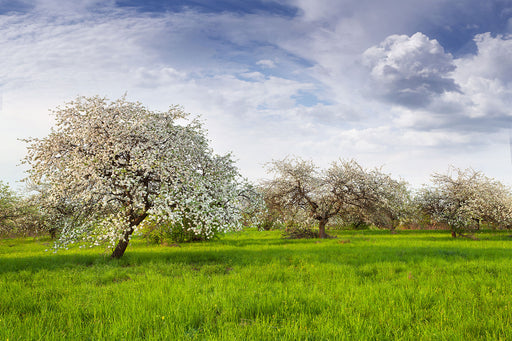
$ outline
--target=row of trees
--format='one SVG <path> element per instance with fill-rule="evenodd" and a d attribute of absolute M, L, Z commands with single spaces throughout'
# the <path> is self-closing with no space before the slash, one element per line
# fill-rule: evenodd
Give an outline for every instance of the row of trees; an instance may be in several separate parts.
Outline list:
<path fill-rule="evenodd" d="M 453 168 L 448 174 L 433 174 L 432 184 L 412 193 L 404 181 L 396 180 L 376 169 L 365 169 L 355 161 L 338 160 L 328 170 L 320 170 L 310 161 L 298 159 L 285 159 L 272 162 L 268 171 L 274 174 L 274 179 L 263 181 L 258 187 L 242 181 L 235 187 L 232 214 L 232 228 L 255 224 L 264 229 L 286 226 L 294 226 L 308 229 L 318 225 L 320 239 L 327 237 L 326 228 L 329 224 L 336 227 L 355 228 L 371 225 L 392 231 L 399 226 L 417 228 L 448 228 L 454 237 L 475 231 L 481 228 L 512 229 L 512 194 L 506 186 L 471 169 L 462 170 Z M 41 189 L 34 195 L 24 197 L 16 193 L 4 184 L 0 183 L 0 235 L 30 235 L 49 232 L 54 237 L 59 233 L 62 246 L 74 241 L 65 234 L 81 225 L 94 224 L 97 229 L 106 231 L 106 223 L 101 219 L 111 219 L 110 215 L 100 218 L 101 214 L 92 207 L 86 209 L 87 205 L 77 205 L 62 199 L 55 203 L 46 189 Z M 141 223 L 140 229 L 161 236 L 167 234 L 182 240 L 208 239 L 224 229 L 217 224 L 194 221 L 193 211 L 184 210 L 177 219 L 172 220 L 160 212 L 145 218 Z"/>
<path fill-rule="evenodd" d="M 498 229 L 512 228 L 512 194 L 509 188 L 499 182 L 471 169 L 462 170 L 453 168 L 446 174 L 433 174 L 431 186 L 425 186 L 419 191 L 411 192 L 404 181 L 395 179 L 377 169 L 365 169 L 355 161 L 338 160 L 327 169 L 321 170 L 310 161 L 295 158 L 272 162 L 270 168 L 275 178 L 263 182 L 261 188 L 267 207 L 267 226 L 281 220 L 292 225 L 313 226 L 315 221 L 318 226 L 320 239 L 326 237 L 325 227 L 330 222 L 337 224 L 357 226 L 364 224 L 393 230 L 400 225 L 408 227 L 412 226 L 446 228 L 450 229 L 453 237 L 477 230 L 482 227 Z"/>
<path fill-rule="evenodd" d="M 512 227 L 511 192 L 503 185 L 476 172 L 455 170 L 452 174 L 433 176 L 433 185 L 412 195 L 404 181 L 394 179 L 379 169 L 365 169 L 355 161 L 339 160 L 323 171 L 309 161 L 297 158 L 271 162 L 269 168 L 273 178 L 253 187 L 241 177 L 230 154 L 217 156 L 209 146 L 205 131 L 198 119 L 192 119 L 179 107 L 174 106 L 165 112 L 151 111 L 140 103 L 129 102 L 124 98 L 112 102 L 101 97 L 79 98 L 54 111 L 56 124 L 49 136 L 39 139 L 28 139 L 28 153 L 23 162 L 29 166 L 27 182 L 33 195 L 30 200 L 17 196 L 4 185 L 0 189 L 0 231 L 22 231 L 21 226 L 29 226 L 34 230 L 44 230 L 58 234 L 57 247 L 65 247 L 71 243 L 106 244 L 112 248 L 112 258 L 118 258 L 123 255 L 133 234 L 138 230 L 157 227 L 162 230 L 177 231 L 207 239 L 223 231 L 241 228 L 241 224 L 286 222 L 306 226 L 318 225 L 320 238 L 325 238 L 327 225 L 334 222 L 354 225 L 369 224 L 393 230 L 399 226 L 426 220 L 431 224 L 441 224 L 450 228 L 454 236 L 480 227 L 507 228 Z"/>

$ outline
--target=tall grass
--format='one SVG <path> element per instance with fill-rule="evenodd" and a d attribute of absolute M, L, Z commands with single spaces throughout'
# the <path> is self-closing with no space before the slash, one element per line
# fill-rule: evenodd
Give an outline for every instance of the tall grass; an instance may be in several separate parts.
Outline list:
<path fill-rule="evenodd" d="M 184 244 L 177 247 L 147 245 L 143 240 L 134 240 L 121 260 L 113 261 L 100 249 L 76 249 L 57 253 L 45 252 L 50 241 L 43 239 L 0 239 L 0 340 L 70 339 L 227 340 L 369 340 L 407 339 L 414 340 L 476 339 L 503 340 L 512 339 L 512 238 L 505 233 L 481 233 L 478 240 L 453 239 L 444 231 L 402 231 L 395 235 L 379 231 L 340 231 L 336 240 L 282 240 L 278 232 L 245 231 L 228 235 L 219 240 L 204 243 Z"/>

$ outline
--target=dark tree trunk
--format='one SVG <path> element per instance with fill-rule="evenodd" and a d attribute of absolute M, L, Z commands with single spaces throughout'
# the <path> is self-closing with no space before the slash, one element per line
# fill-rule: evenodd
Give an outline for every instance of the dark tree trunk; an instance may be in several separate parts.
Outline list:
<path fill-rule="evenodd" d="M 129 243 L 129 239 L 131 235 L 134 231 L 136 226 L 137 226 L 147 217 L 147 213 L 143 213 L 143 214 L 130 220 L 130 227 L 124 232 L 123 237 L 118 242 L 118 243 L 112 253 L 111 256 L 112 259 L 118 259 L 122 257 Z"/>
<path fill-rule="evenodd" d="M 457 237 L 456 231 L 452 230 L 451 235 L 454 239 L 455 238 Z"/>
<path fill-rule="evenodd" d="M 119 241 L 111 255 L 111 258 L 116 259 L 118 259 L 122 257 L 129 243 L 129 238 L 132 233 L 133 233 L 134 229 L 135 228 L 131 227 L 123 234 L 123 239 L 119 240 Z"/>
<path fill-rule="evenodd" d="M 325 219 L 323 219 L 319 221 L 319 237 L 320 239 L 324 239 L 327 238 L 327 235 L 325 231 L 325 227 L 327 223 L 327 220 Z"/>

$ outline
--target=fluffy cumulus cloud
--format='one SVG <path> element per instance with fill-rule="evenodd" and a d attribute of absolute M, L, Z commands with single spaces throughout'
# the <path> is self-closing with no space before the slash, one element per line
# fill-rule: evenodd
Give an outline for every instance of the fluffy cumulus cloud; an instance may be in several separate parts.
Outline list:
<path fill-rule="evenodd" d="M 458 68 L 464 69 L 466 77 L 476 76 L 491 79 L 496 79 L 506 83 L 512 83 L 512 61 L 510 57 L 512 52 L 512 35 L 491 35 L 491 33 L 487 32 L 475 36 L 474 40 L 478 50 L 477 54 L 459 59 Z"/>
<path fill-rule="evenodd" d="M 397 126 L 418 131 L 441 130 L 469 136 L 474 132 L 495 132 L 509 127 L 512 116 L 510 108 L 512 103 L 512 62 L 509 57 L 512 52 L 512 41 L 509 36 L 499 35 L 493 37 L 490 33 L 477 34 L 474 38 L 476 49 L 475 53 L 454 59 L 438 42 L 420 33 L 409 36 L 389 36 L 381 43 L 366 50 L 363 55 L 363 59 L 370 72 L 367 95 L 385 101 L 393 106 L 393 120 Z M 473 139 L 474 143 L 486 143 L 480 139 Z"/>
<path fill-rule="evenodd" d="M 459 87 L 451 76 L 451 72 L 456 69 L 451 54 L 445 52 L 442 46 L 435 39 L 430 39 L 422 33 L 416 33 L 410 37 L 406 35 L 393 35 L 388 37 L 380 44 L 366 50 L 363 55 L 363 63 L 371 69 L 372 86 L 371 90 L 375 90 L 379 94 L 391 102 L 402 104 L 409 107 L 421 107 L 430 103 L 434 97 L 447 92 L 456 92 L 460 91 Z"/>
<path fill-rule="evenodd" d="M 463 87 L 466 98 L 466 115 L 471 119 L 492 129 L 496 129 L 509 126 L 512 118 L 512 73 L 512 61 L 510 57 L 512 53 L 512 36 L 498 35 L 494 37 L 490 33 L 478 34 L 474 39 L 478 50 L 477 54 L 456 60 L 457 69 L 455 75 Z"/>

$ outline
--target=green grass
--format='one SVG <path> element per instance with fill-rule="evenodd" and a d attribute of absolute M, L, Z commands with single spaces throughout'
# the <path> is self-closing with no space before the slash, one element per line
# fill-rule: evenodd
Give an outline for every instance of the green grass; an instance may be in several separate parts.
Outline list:
<path fill-rule="evenodd" d="M 338 238 L 329 240 L 282 240 L 278 232 L 245 231 L 228 235 L 219 240 L 206 243 L 186 244 L 176 247 L 147 245 L 143 240 L 134 240 L 121 260 L 113 261 L 100 249 L 76 249 L 55 253 L 43 251 L 50 247 L 48 239 L 0 239 L 0 340 L 97 340 L 101 339 L 116 340 L 145 339 L 152 340 L 335 340 L 435 340 L 512 339 L 512 239 L 509 232 L 478 234 L 479 240 L 452 239 L 447 231 L 402 231 L 394 235 L 384 231 L 345 231 L 337 233 Z"/>

